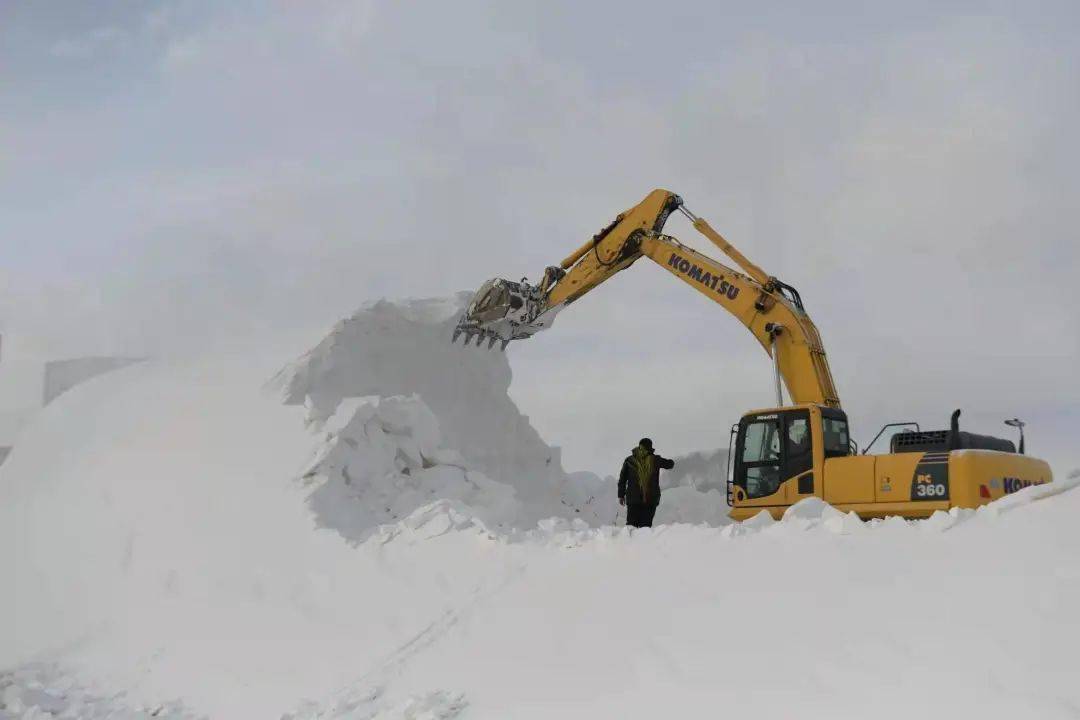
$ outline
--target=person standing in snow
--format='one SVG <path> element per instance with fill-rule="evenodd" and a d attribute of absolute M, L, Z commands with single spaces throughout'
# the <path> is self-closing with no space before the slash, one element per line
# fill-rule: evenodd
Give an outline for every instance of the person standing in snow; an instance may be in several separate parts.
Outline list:
<path fill-rule="evenodd" d="M 618 483 L 619 504 L 627 507 L 627 515 L 626 524 L 634 527 L 651 527 L 660 498 L 659 473 L 661 469 L 672 469 L 675 462 L 655 454 L 651 439 L 643 438 L 624 461 Z"/>

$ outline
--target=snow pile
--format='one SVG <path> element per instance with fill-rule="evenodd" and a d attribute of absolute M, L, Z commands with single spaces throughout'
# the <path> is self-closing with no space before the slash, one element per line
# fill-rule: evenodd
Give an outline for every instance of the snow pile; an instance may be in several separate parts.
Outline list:
<path fill-rule="evenodd" d="M 478 603 L 454 610 L 455 620 L 439 624 L 425 649 L 397 668 L 393 688 L 408 697 L 432 687 L 453 688 L 467 698 L 470 718 L 702 717 L 713 713 L 720 697 L 726 714 L 769 718 L 804 717 L 876 717 L 1068 718 L 1080 697 L 1073 678 L 1080 666 L 1074 654 L 1080 631 L 1073 618 L 1075 598 L 1080 597 L 1080 541 L 1071 519 L 1080 508 L 1080 493 L 1041 495 L 1031 489 L 1016 494 L 1025 512 L 942 513 L 933 523 L 897 519 L 848 525 L 849 517 L 819 502 L 804 503 L 778 522 L 766 515 L 720 529 L 671 525 L 641 532 L 557 520 L 524 534 L 519 542 L 493 545 L 493 554 L 519 562 L 520 574 Z M 787 679 L 784 692 L 776 692 L 779 677 Z M 916 668 L 913 676 L 896 668 Z"/>
<path fill-rule="evenodd" d="M 170 717 L 413 720 L 639 717 L 706 717 L 717 713 L 760 717 L 1073 717 L 1080 704 L 1077 605 L 1080 600 L 1080 491 L 1080 477 L 1021 491 L 980 510 L 940 513 L 923 523 L 895 519 L 863 523 L 818 501 L 804 501 L 776 522 L 766 513 L 721 527 L 680 524 L 641 530 L 598 524 L 599 507 L 615 508 L 613 488 L 587 476 L 569 475 L 505 394 L 510 372 L 504 355 L 450 346 L 446 336 L 459 306 L 456 300 L 368 306 L 276 379 L 288 405 L 259 387 L 283 363 L 280 357 L 216 357 L 194 364 L 145 363 L 99 377 L 62 394 L 27 430 L 0 473 L 0 717 Z M 689 484 L 666 489 L 659 514 L 709 521 L 703 498 L 724 502 L 718 488 L 702 494 Z M 608 496 L 585 492 L 593 480 Z"/>
<path fill-rule="evenodd" d="M 782 518 L 783 522 L 805 528 L 811 528 L 819 526 L 830 532 L 838 534 L 850 534 L 862 532 L 866 527 L 855 512 L 843 513 L 819 498 L 811 497 L 802 500 L 789 507 L 784 513 Z"/>
<path fill-rule="evenodd" d="M 332 718 L 326 703 L 342 688 L 353 688 L 370 670 L 377 682 L 362 685 L 370 693 L 388 681 L 376 670 L 414 642 L 442 614 L 502 584 L 515 567 L 501 563 L 477 539 L 491 536 L 470 507 L 451 499 L 427 504 L 359 546 L 320 528 L 304 473 L 352 464 L 326 435 L 370 443 L 367 463 L 384 462 L 389 448 L 405 455 L 383 469 L 402 475 L 402 469 L 455 473 L 453 454 L 441 448 L 430 415 L 411 397 L 352 403 L 317 436 L 305 427 L 304 408 L 287 406 L 262 391 L 261 381 L 282 365 L 281 358 L 217 357 L 193 365 L 141 364 L 96 378 L 58 397 L 21 436 L 19 446 L 0 470 L 0 679 L 0 716 L 62 706 L 83 717 L 137 716 L 163 706 L 170 717 L 191 715 L 233 719 L 279 717 L 314 702 Z M 354 717 L 423 717 L 424 708 L 459 707 L 453 689 L 436 686 L 414 694 L 385 696 L 377 691 Z M 455 482 L 478 482 L 471 476 L 441 481 L 440 492 Z M 428 549 L 421 563 L 412 554 L 419 548 Z M 485 502 L 506 493 L 485 494 Z"/>
<path fill-rule="evenodd" d="M 321 525 L 334 528 L 351 540 L 361 541 L 379 525 L 396 521 L 437 499 L 452 499 L 470 508 L 469 512 L 494 527 L 521 515 L 520 504 L 510 486 L 492 481 L 478 471 L 470 470 L 459 452 L 442 447 L 438 420 L 416 395 L 409 397 L 395 396 L 388 398 L 351 398 L 341 401 L 334 415 L 320 428 L 326 437 L 302 477 L 318 485 L 309 500 Z"/>
<path fill-rule="evenodd" d="M 441 444 L 461 454 L 456 461 L 437 461 L 442 469 L 425 475 L 421 484 L 396 482 L 402 491 L 391 508 L 386 505 L 370 519 L 391 520 L 437 498 L 457 498 L 474 505 L 478 513 L 494 524 L 529 526 L 548 516 L 581 517 L 591 524 L 611 522 L 615 513 L 614 487 L 590 473 L 565 473 L 558 448 L 548 447 L 508 395 L 512 373 L 505 353 L 451 343 L 452 331 L 471 295 L 463 292 L 453 298 L 370 303 L 336 326 L 320 344 L 278 374 L 272 383 L 287 404 L 305 405 L 312 426 L 349 421 L 338 412 L 344 402 L 361 397 L 413 396 L 428 409 L 420 413 L 429 432 L 435 432 L 429 419 L 434 418 Z M 370 445 L 350 455 L 355 468 Z M 509 492 L 496 490 L 487 479 L 507 486 Z M 401 436 L 405 432 L 400 422 L 391 435 Z M 335 455 L 350 454 L 340 443 Z M 330 489 L 324 495 L 338 497 L 344 494 Z M 456 464 L 465 475 L 448 470 Z M 375 469 L 359 470 L 369 478 Z M 508 501 L 511 491 L 518 502 Z M 378 468 L 391 472 L 384 462 Z M 439 478 L 447 484 L 440 490 Z"/>

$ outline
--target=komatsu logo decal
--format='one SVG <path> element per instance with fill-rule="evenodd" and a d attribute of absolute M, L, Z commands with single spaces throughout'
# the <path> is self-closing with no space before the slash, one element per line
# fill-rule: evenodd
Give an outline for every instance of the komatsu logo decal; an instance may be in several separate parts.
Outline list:
<path fill-rule="evenodd" d="M 1043 480 L 1032 481 L 1014 477 L 1002 477 L 1000 482 L 1005 494 L 1011 494 L 1030 486 L 1043 484 Z M 994 485 L 995 481 L 992 481 L 992 486 Z"/>
<path fill-rule="evenodd" d="M 673 252 L 668 262 L 669 266 L 676 269 L 680 273 L 715 291 L 731 300 L 735 300 L 739 293 L 739 288 L 729 283 L 721 277 L 713 274 Z"/>

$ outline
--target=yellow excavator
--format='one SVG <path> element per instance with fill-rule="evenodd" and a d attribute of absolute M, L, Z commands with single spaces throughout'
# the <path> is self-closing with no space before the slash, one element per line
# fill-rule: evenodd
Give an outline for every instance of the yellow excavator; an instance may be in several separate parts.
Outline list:
<path fill-rule="evenodd" d="M 624 212 L 556 266 L 548 267 L 538 285 L 495 278 L 481 285 L 455 329 L 453 338 L 504 349 L 510 341 L 529 337 L 551 325 L 558 312 L 644 256 L 730 312 L 755 336 L 773 362 L 777 406 L 748 412 L 730 429 L 727 495 L 731 518 L 742 521 L 765 510 L 778 519 L 793 503 L 815 496 L 843 511 L 854 511 L 863 519 L 891 516 L 925 518 L 939 510 L 976 507 L 1028 486 L 1052 481 L 1048 463 L 1024 454 L 1023 422 L 1016 418 L 1005 422 L 1020 431 L 1019 453 L 1011 441 L 959 430 L 959 409 L 953 413 L 949 429 L 924 431 L 915 423 L 889 423 L 861 453 L 850 437 L 847 417 L 841 406 L 820 336 L 796 289 L 761 270 L 703 220 L 687 210 L 678 194 L 658 189 Z M 662 232 L 667 219 L 675 211 L 683 213 L 698 230 L 742 269 L 741 273 L 690 248 Z M 868 454 L 869 448 L 890 428 L 902 428 L 892 434 L 888 454 Z M 792 403 L 784 405 L 781 381 Z"/>

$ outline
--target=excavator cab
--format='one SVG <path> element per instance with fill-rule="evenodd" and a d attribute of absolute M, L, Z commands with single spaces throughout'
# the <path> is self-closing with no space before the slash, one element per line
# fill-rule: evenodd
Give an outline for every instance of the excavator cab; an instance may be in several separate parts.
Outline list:
<path fill-rule="evenodd" d="M 808 404 L 754 411 L 746 414 L 733 429 L 732 437 L 734 448 L 728 451 L 733 467 L 728 486 L 728 502 L 734 508 L 748 508 L 741 513 L 748 517 L 761 509 L 788 506 L 806 497 L 821 493 L 824 476 L 823 467 L 826 459 L 851 455 L 847 418 L 843 410 Z"/>

